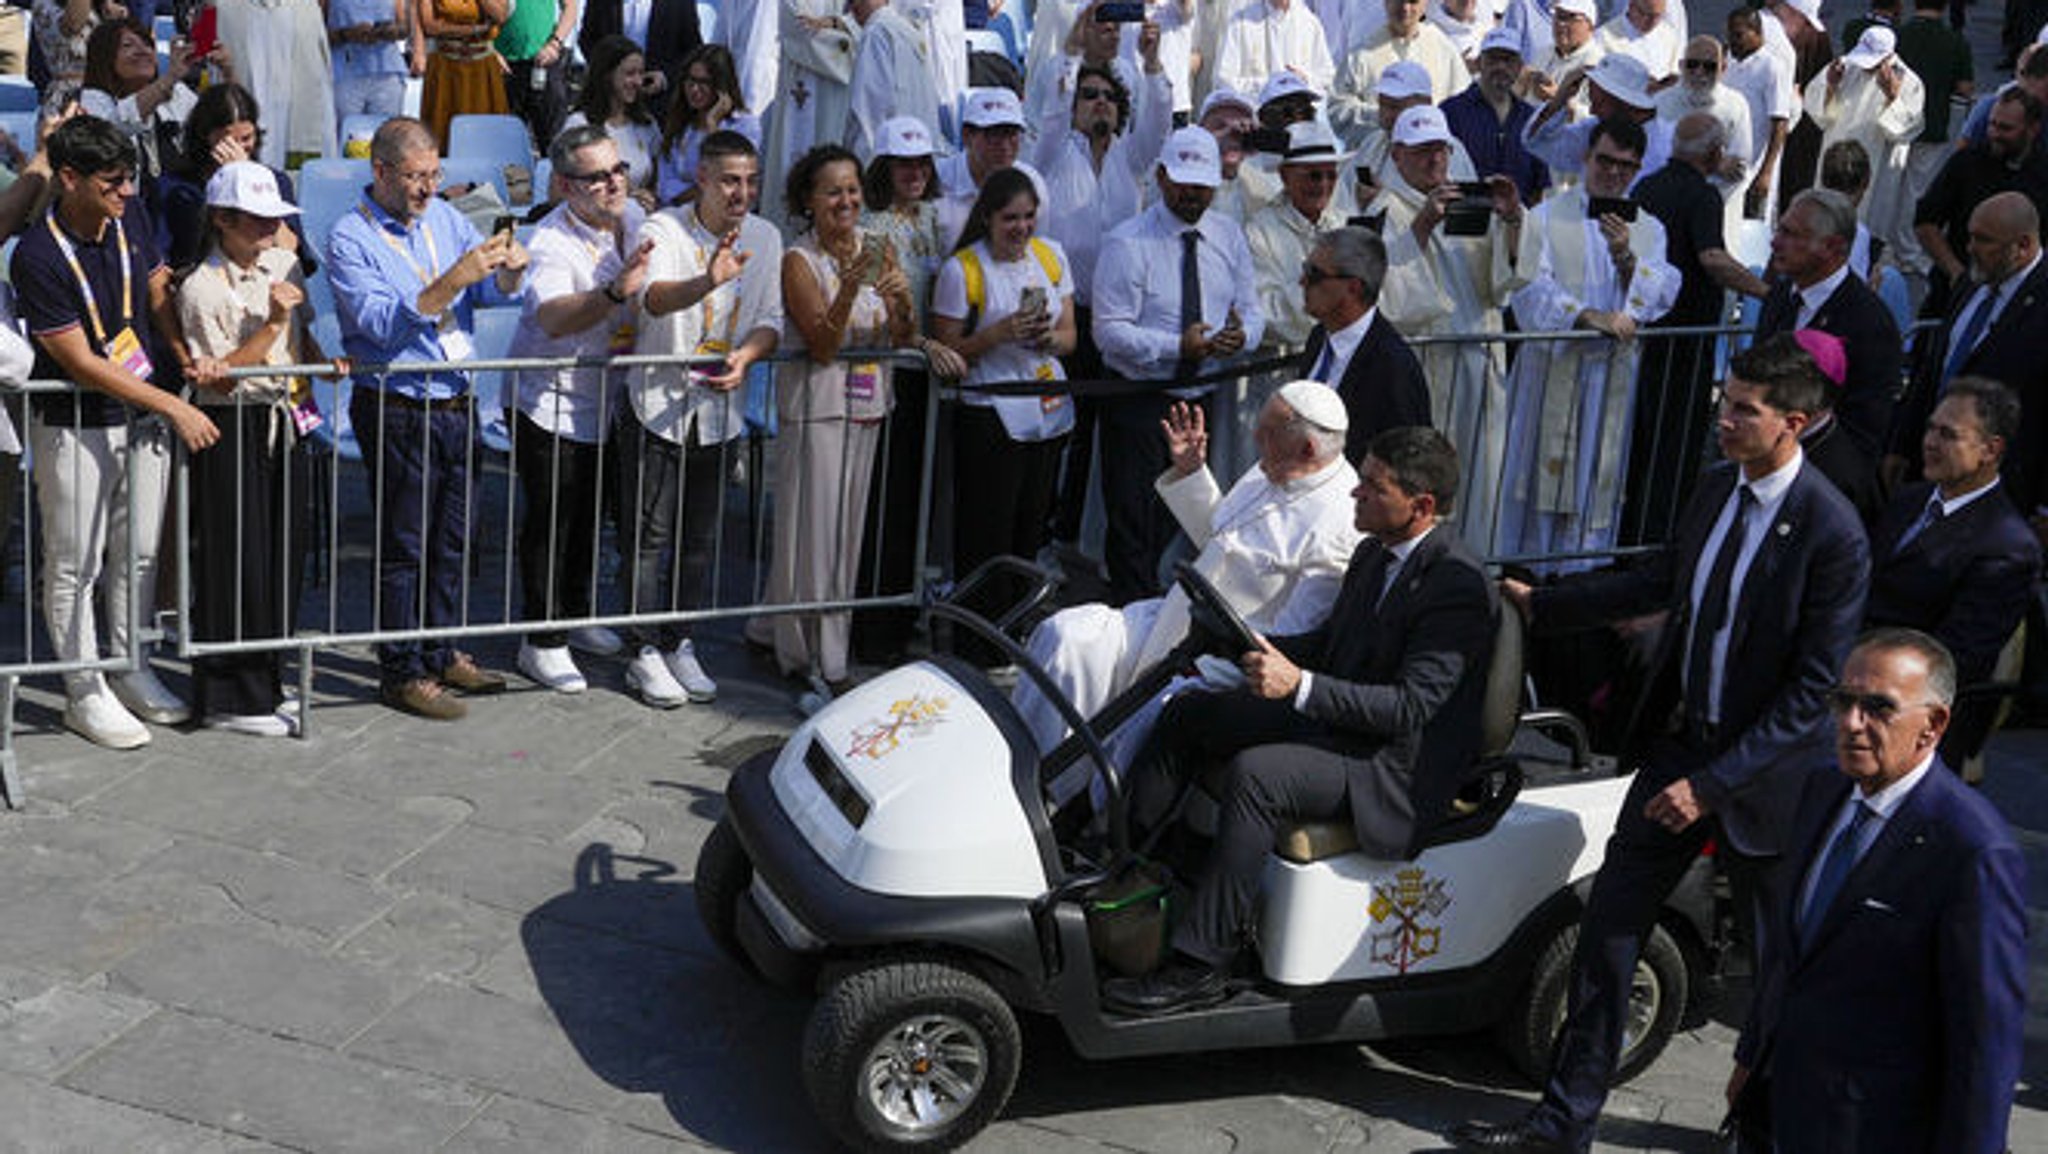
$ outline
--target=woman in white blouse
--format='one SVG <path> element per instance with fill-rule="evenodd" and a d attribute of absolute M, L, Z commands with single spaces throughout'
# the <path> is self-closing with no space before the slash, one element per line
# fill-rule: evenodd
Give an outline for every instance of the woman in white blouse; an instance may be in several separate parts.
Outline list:
<path fill-rule="evenodd" d="M 197 101 L 197 94 L 183 79 L 195 64 L 209 63 L 222 71 L 225 80 L 234 80 L 227 51 L 217 44 L 204 58 L 193 57 L 191 44 L 182 37 L 172 43 L 168 67 L 160 73 L 153 35 L 138 23 L 125 21 L 100 24 L 87 39 L 84 79 L 79 99 L 82 112 L 111 122 L 135 139 L 138 152 L 137 176 L 146 193 L 152 191 L 155 179 L 174 166 L 186 118 Z"/>
<path fill-rule="evenodd" d="M 628 166 L 628 180 L 634 196 L 644 210 L 651 211 L 657 207 L 654 194 L 655 162 L 660 136 L 657 120 L 646 104 L 647 74 L 643 51 L 626 36 L 606 36 L 593 47 L 586 79 L 577 107 L 563 122 L 563 130 L 585 124 L 601 125 L 616 145 L 622 162 Z"/>

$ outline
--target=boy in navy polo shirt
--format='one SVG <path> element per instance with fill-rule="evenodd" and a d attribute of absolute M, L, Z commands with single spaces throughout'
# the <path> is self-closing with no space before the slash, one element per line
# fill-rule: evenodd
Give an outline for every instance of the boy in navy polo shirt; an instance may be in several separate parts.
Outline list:
<path fill-rule="evenodd" d="M 45 553 L 42 571 L 46 621 L 58 659 L 83 664 L 98 661 L 95 597 L 102 574 L 107 573 L 107 634 L 114 655 L 133 658 L 136 668 L 105 679 L 96 670 L 67 673 L 65 725 L 100 745 L 126 750 L 147 744 L 151 735 L 137 717 L 161 724 L 183 723 L 190 713 L 138 656 L 130 622 L 151 614 L 155 604 L 156 559 L 170 472 L 172 434 L 195 452 L 213 444 L 220 434 L 209 418 L 174 392 L 182 377 L 203 388 L 220 383 L 223 367 L 216 361 L 194 362 L 176 329 L 168 268 L 159 255 L 151 223 L 135 191 L 133 145 L 118 128 L 99 118 L 78 115 L 52 132 L 47 149 L 58 193 L 49 211 L 26 229 L 13 256 L 11 275 L 36 352 L 35 378 L 74 381 L 78 393 L 34 395 L 30 431 Z"/>

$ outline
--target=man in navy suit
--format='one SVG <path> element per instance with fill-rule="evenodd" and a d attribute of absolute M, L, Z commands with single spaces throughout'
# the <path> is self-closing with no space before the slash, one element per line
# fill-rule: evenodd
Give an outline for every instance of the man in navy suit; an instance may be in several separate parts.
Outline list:
<path fill-rule="evenodd" d="M 1782 851 L 1794 802 L 1806 778 L 1827 756 L 1826 694 L 1859 626 L 1869 568 L 1868 544 L 1857 516 L 1835 487 L 1805 462 L 1798 434 L 1824 405 L 1830 383 L 1798 340 L 1788 333 L 1751 347 L 1730 360 L 1716 435 L 1726 463 L 1707 471 L 1682 516 L 1671 548 L 1646 566 L 1572 576 L 1543 590 L 1505 581 L 1505 594 L 1542 634 L 1587 629 L 1664 609 L 1670 614 L 1622 752 L 1638 768 L 1588 899 L 1573 964 L 1567 1015 L 1541 1102 L 1522 1119 L 1506 1124 L 1466 1123 L 1450 1136 L 1463 1149 L 1528 1152 L 1582 1151 L 1588 1148 L 1619 1056 L 1632 980 L 1642 945 L 1666 898 L 1710 837 L 1745 892 L 1767 886 L 1766 863 Z"/>
<path fill-rule="evenodd" d="M 1834 409 L 1838 423 L 1874 462 L 1883 449 L 1892 423 L 1894 402 L 1904 378 L 1903 340 L 1891 313 L 1869 285 L 1849 268 L 1848 259 L 1856 234 L 1857 208 L 1843 193 L 1815 188 L 1798 194 L 1781 216 L 1771 242 L 1770 274 L 1777 282 L 1760 307 L 1756 342 L 1796 329 L 1817 329 L 1843 340 L 1848 354 L 1847 370 Z"/>
<path fill-rule="evenodd" d="M 1873 572 L 1865 625 L 1911 627 L 1930 633 L 1951 651 L 1963 686 L 1990 680 L 2002 649 L 2025 615 L 2042 564 L 2040 542 L 2010 501 L 1999 476 L 2002 459 L 2019 423 L 2020 402 L 2010 388 L 1985 378 L 1955 378 L 1928 421 L 1922 442 L 1923 482 L 1907 486 L 1889 506 L 1873 534 Z M 1959 769 L 1981 749 L 1996 711 L 1992 703 L 1958 704 L 1940 751 L 1945 764 Z"/>
<path fill-rule="evenodd" d="M 1391 428 L 1431 425 L 1431 404 L 1423 369 L 1411 347 L 1375 307 L 1388 262 L 1380 237 L 1364 228 L 1347 227 L 1321 235 L 1304 262 L 1301 279 L 1305 311 L 1318 322 L 1309 334 L 1300 364 L 1303 375 L 1332 386 L 1344 402 L 1349 422 L 1344 458 L 1359 463 L 1373 437 Z"/>
<path fill-rule="evenodd" d="M 2013 502 L 2031 521 L 2048 498 L 2048 356 L 2043 354 L 2042 332 L 2048 331 L 2048 262 L 2041 261 L 2040 214 L 2026 195 L 2009 191 L 1988 198 L 1971 214 L 1968 243 L 1973 284 L 1957 289 L 1958 302 L 1943 325 L 1918 342 L 1915 376 L 1893 432 L 1888 471 L 1897 475 L 1920 444 L 1927 417 L 1952 379 L 1964 374 L 2002 381 L 2023 400 L 2019 430 L 2008 444 L 2002 474 Z"/>
<path fill-rule="evenodd" d="M 1861 1154 L 1998 1154 L 2003 1150 L 2021 1062 L 2026 976 L 2024 861 L 2012 833 L 1990 804 L 1944 769 L 1937 754 L 1956 689 L 1956 666 L 1938 640 L 1913 630 L 1884 628 L 1859 640 L 1827 702 L 1834 715 L 1839 773 L 1811 776 L 1796 811 L 1785 885 L 1771 913 L 1764 969 L 1737 1052 L 1728 1098 L 1744 1134 L 1769 1134 L 1778 1151 L 1853 1150 Z"/>
<path fill-rule="evenodd" d="M 1155 974 L 1105 984 L 1105 1003 L 1128 1014 L 1162 1014 L 1218 1002 L 1256 906 L 1261 873 L 1279 828 L 1290 821 L 1350 821 L 1361 849 L 1377 858 L 1409 858 L 1419 838 L 1443 820 L 1477 756 L 1484 689 L 1497 621 L 1498 604 L 1479 557 L 1440 519 L 1452 512 L 1459 479 L 1458 453 L 1441 434 L 1425 428 L 1400 428 L 1374 438 L 1361 464 L 1354 525 L 1369 537 L 1356 549 L 1328 622 L 1311 632 L 1267 639 L 1240 659 L 1245 685 L 1232 693 L 1182 693 L 1167 706 L 1131 773 L 1132 820 L 1152 827 L 1167 818 L 1183 783 L 1215 761 L 1227 761 L 1215 843 L 1196 881 L 1188 912 L 1174 931 L 1172 960 Z"/>

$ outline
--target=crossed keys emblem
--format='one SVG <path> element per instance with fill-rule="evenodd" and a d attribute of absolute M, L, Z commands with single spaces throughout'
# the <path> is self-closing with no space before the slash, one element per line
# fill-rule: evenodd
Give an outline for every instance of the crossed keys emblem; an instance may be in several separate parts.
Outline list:
<path fill-rule="evenodd" d="M 855 728 L 846 756 L 879 760 L 898 749 L 905 737 L 927 732 L 943 720 L 948 703 L 945 697 L 914 695 L 890 704 L 886 717 L 866 722 Z"/>
<path fill-rule="evenodd" d="M 1442 878 L 1429 879 L 1421 868 L 1398 870 L 1394 884 L 1375 884 L 1368 912 L 1375 922 L 1394 921 L 1388 929 L 1371 935 L 1371 961 L 1391 967 L 1404 975 L 1413 965 L 1438 953 L 1440 946 L 1440 927 L 1419 925 L 1422 915 L 1437 919 L 1451 903 Z"/>

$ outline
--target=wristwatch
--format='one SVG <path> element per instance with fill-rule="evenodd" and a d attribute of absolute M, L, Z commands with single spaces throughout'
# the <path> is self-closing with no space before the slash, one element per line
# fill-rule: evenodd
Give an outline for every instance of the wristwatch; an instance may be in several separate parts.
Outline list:
<path fill-rule="evenodd" d="M 618 289 L 616 281 L 605 283 L 602 290 L 605 296 L 615 304 L 622 304 L 626 302 L 627 298 L 626 294 Z"/>

